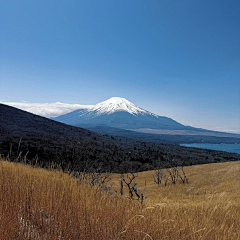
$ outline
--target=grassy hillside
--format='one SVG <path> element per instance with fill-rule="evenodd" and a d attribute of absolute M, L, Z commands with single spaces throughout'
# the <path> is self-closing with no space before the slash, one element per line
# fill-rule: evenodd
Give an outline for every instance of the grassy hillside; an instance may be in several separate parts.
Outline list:
<path fill-rule="evenodd" d="M 146 180 L 146 194 L 147 198 L 142 205 L 137 201 L 132 201 L 116 193 L 111 194 L 102 192 L 99 188 L 84 184 L 64 173 L 53 170 L 46 170 L 20 164 L 0 161 L 0 233 L 1 239 L 132 239 L 234 239 L 240 239 L 240 162 L 221 163 L 187 167 L 185 168 L 189 183 L 184 184 L 180 183 L 156 186 L 152 178 L 152 171 L 139 173 L 136 181 L 140 188 L 144 186 Z M 112 183 L 117 192 L 119 188 L 119 174 L 113 174 Z"/>

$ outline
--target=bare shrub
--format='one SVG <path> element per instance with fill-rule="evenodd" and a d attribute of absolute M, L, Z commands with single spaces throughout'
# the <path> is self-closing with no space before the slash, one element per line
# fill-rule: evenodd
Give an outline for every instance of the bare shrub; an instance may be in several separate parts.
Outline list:
<path fill-rule="evenodd" d="M 135 178 L 139 175 L 135 173 L 128 173 L 126 174 L 121 174 L 120 177 L 120 194 L 123 195 L 123 184 L 124 182 L 128 189 L 128 198 L 132 200 L 136 200 L 140 202 L 142 204 L 144 200 L 145 198 L 146 200 L 146 196 L 144 196 L 145 193 L 145 187 L 144 189 L 144 190 L 138 190 L 137 183 L 135 182 Z M 146 188 L 146 179 L 145 181 L 145 186 Z"/>
<path fill-rule="evenodd" d="M 168 163 L 169 167 L 166 170 L 167 174 L 164 172 L 163 167 L 160 160 L 157 161 L 157 168 L 152 175 L 153 177 L 154 183 L 160 185 L 164 180 L 164 185 L 166 186 L 168 182 L 169 181 L 174 184 L 176 184 L 179 178 L 181 179 L 182 183 L 184 183 L 188 182 L 188 180 L 186 176 L 185 171 L 184 169 L 181 161 L 177 159 L 178 160 L 174 159 L 170 160 L 170 157 L 168 157 Z"/>
<path fill-rule="evenodd" d="M 167 171 L 169 173 L 170 179 L 173 184 L 177 184 L 176 183 L 178 179 L 178 168 L 176 167 L 171 167 L 173 168 L 168 168 Z"/>
<path fill-rule="evenodd" d="M 186 176 L 185 171 L 183 167 L 184 166 L 180 166 L 178 169 L 178 175 L 180 178 L 182 182 L 183 183 L 187 183 L 188 181 L 187 177 Z"/>
<path fill-rule="evenodd" d="M 152 174 L 155 185 L 156 184 L 160 185 L 162 181 L 164 176 L 164 172 L 162 168 L 161 160 L 159 159 L 157 162 L 157 168 L 154 172 L 154 174 Z"/>

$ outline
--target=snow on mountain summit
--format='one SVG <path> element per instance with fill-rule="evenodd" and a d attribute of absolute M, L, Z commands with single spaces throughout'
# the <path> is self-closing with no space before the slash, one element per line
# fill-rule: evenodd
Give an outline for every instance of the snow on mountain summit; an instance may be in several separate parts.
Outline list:
<path fill-rule="evenodd" d="M 135 114 L 145 114 L 148 112 L 143 109 L 135 105 L 129 101 L 124 98 L 118 97 L 113 97 L 109 99 L 100 103 L 96 104 L 91 110 L 96 111 L 100 114 L 106 113 L 104 114 L 109 114 L 120 111 L 124 111 L 134 115 Z"/>
<path fill-rule="evenodd" d="M 161 116 L 156 115 L 137 106 L 124 98 L 116 97 L 112 97 L 112 98 L 97 104 L 89 108 L 82 108 L 74 111 L 70 113 L 59 116 L 53 119 L 70 125 L 79 126 L 84 126 L 81 124 L 85 124 L 93 126 L 100 126 L 117 128 L 124 129 L 137 129 L 141 128 L 164 129 L 172 129 L 179 130 L 185 127 L 177 122 L 169 118 Z"/>

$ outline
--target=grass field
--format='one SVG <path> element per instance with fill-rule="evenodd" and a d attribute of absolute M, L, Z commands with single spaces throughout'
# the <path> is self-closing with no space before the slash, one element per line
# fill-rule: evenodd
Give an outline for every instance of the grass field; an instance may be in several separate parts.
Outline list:
<path fill-rule="evenodd" d="M 5 161 L 0 161 L 0 239 L 134 239 L 236 239 L 240 239 L 240 162 L 232 162 L 193 166 L 185 168 L 188 180 L 186 184 L 179 183 L 158 186 L 154 184 L 151 171 L 139 173 L 136 179 L 139 188 L 143 188 L 146 182 L 145 197 L 143 205 L 118 194 L 103 193 L 98 187 L 91 187 L 90 185 L 81 183 L 65 173 L 53 170 L 47 170 Z M 119 191 L 119 175 L 113 173 L 111 182 L 116 190 Z"/>

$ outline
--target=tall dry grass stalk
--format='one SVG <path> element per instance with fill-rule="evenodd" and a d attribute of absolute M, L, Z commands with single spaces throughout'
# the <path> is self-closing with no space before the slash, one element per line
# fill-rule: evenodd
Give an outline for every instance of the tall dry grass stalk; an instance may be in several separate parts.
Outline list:
<path fill-rule="evenodd" d="M 139 173 L 138 184 L 144 186 L 146 177 L 147 181 L 147 198 L 144 204 L 116 195 L 110 195 L 102 192 L 96 187 L 85 184 L 62 172 L 54 170 L 50 171 L 7 161 L 0 161 L 0 239 L 7 239 L 117 239 L 212 239 L 240 239 L 240 187 L 240 164 L 236 162 L 220 164 L 196 166 L 186 168 L 189 184 L 175 184 L 164 187 L 154 185 L 151 172 Z M 113 177 L 112 184 L 119 184 L 119 175 Z"/>

